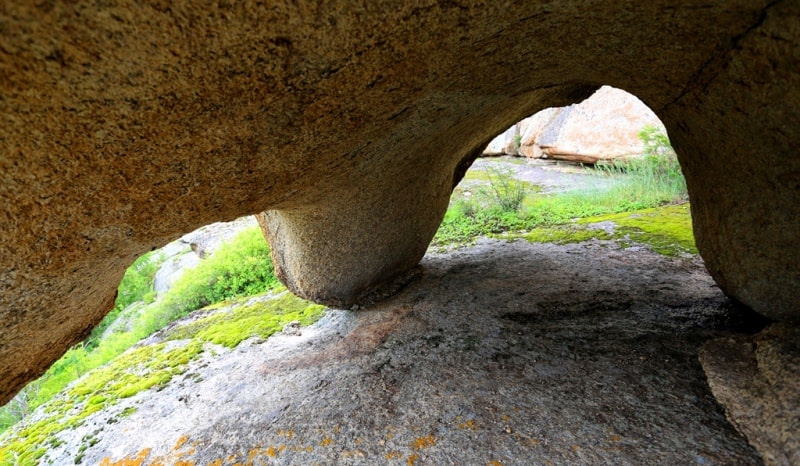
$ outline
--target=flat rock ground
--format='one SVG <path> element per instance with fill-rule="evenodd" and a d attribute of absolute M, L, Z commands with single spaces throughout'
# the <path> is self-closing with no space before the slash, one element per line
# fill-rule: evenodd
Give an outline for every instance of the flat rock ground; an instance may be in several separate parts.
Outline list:
<path fill-rule="evenodd" d="M 761 458 L 733 428 L 711 394 L 697 357 L 698 348 L 707 338 L 754 330 L 750 316 L 724 297 L 696 258 L 666 258 L 641 247 L 623 249 L 613 241 L 595 241 L 560 246 L 484 239 L 473 246 L 424 258 L 424 274 L 393 299 L 357 312 L 334 310 L 300 335 L 276 335 L 265 342 L 247 341 L 233 350 L 211 349 L 160 391 L 145 391 L 95 415 L 71 435 L 78 439 L 90 433 L 94 444 L 84 450 L 83 464 L 304 464 L 500 465 L 561 464 L 761 465 Z M 42 459 L 57 464 L 73 464 L 75 443 L 69 441 Z M 136 405 L 134 414 L 119 419 L 119 411 Z"/>

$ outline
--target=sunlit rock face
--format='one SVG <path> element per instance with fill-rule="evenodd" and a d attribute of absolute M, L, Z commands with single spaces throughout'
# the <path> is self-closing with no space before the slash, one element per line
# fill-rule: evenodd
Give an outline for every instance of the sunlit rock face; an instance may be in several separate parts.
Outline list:
<path fill-rule="evenodd" d="M 684 168 L 690 191 L 698 245 L 711 273 L 726 292 L 765 315 L 781 320 L 797 318 L 800 253 L 797 231 L 800 200 L 800 112 L 798 2 L 722 1 L 700 7 L 675 1 L 585 3 L 577 1 L 506 4 L 491 2 L 248 2 L 35 2 L 11 0 L 0 5 L 0 381 L 0 401 L 6 400 L 88 332 L 110 308 L 123 270 L 139 255 L 201 225 L 268 210 L 260 219 L 273 246 L 279 275 L 295 293 L 321 301 L 344 306 L 395 288 L 421 258 L 445 211 L 451 189 L 476 154 L 501 130 L 540 109 L 579 102 L 604 83 L 625 90 L 642 99 L 664 122 Z"/>

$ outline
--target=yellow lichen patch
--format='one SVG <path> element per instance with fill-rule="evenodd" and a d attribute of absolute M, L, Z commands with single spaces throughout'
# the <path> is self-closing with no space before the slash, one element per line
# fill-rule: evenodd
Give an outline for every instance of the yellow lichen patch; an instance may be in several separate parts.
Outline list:
<path fill-rule="evenodd" d="M 458 429 L 462 429 L 477 430 L 478 428 L 476 421 L 474 419 L 470 419 L 465 422 L 457 424 Z"/>
<path fill-rule="evenodd" d="M 270 458 L 274 458 L 277 456 L 278 450 L 273 446 L 269 446 L 266 451 L 266 455 L 270 457 Z"/>
<path fill-rule="evenodd" d="M 428 448 L 434 446 L 436 442 L 435 437 L 431 435 L 419 437 L 414 440 L 411 445 L 413 449 L 419 450 L 424 448 Z"/>
<path fill-rule="evenodd" d="M 111 460 L 109 457 L 103 458 L 99 466 L 142 466 L 145 460 L 149 454 L 151 449 L 147 448 L 141 451 L 134 457 L 126 457 L 116 461 Z"/>
<path fill-rule="evenodd" d="M 499 462 L 501 461 L 494 460 L 490 460 L 492 461 L 487 462 L 487 466 L 503 466 L 503 463 Z"/>
<path fill-rule="evenodd" d="M 419 458 L 419 455 L 417 454 L 412 454 L 407 457 L 406 462 L 408 466 L 413 466 Z"/>
<path fill-rule="evenodd" d="M 615 435 L 610 435 L 608 440 L 612 442 L 619 442 L 621 441 L 621 437 L 619 435 L 613 434 Z"/>
<path fill-rule="evenodd" d="M 188 440 L 190 438 L 186 435 L 183 435 L 177 440 L 175 445 L 172 450 L 177 450 L 181 448 Z"/>
<path fill-rule="evenodd" d="M 387 460 L 398 459 L 402 458 L 402 453 L 398 451 L 394 450 L 389 452 L 384 455 Z"/>
<path fill-rule="evenodd" d="M 333 441 L 331 438 L 327 437 L 326 437 L 320 442 L 320 446 L 325 447 L 326 447 L 333 443 Z"/>

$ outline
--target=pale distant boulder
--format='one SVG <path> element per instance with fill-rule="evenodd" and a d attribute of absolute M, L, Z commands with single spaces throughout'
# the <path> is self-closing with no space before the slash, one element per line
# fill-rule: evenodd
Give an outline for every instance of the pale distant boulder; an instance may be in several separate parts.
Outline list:
<path fill-rule="evenodd" d="M 511 127 L 491 141 L 483 152 L 484 156 L 517 155 L 518 155 L 518 150 L 520 138 L 520 132 L 518 124 Z"/>
<path fill-rule="evenodd" d="M 542 158 L 544 154 L 538 142 L 541 136 L 548 126 L 558 115 L 562 110 L 562 108 L 548 108 L 522 120 L 516 125 L 520 135 L 520 146 L 517 154 L 530 158 Z"/>
<path fill-rule="evenodd" d="M 560 112 L 552 118 L 538 140 L 538 145 L 546 157 L 585 163 L 594 163 L 601 160 L 625 159 L 643 155 L 643 144 L 638 135 L 645 126 L 653 126 L 665 132 L 664 127 L 656 115 L 640 100 L 627 92 L 604 85 L 589 98 L 581 103 L 562 108 Z"/>

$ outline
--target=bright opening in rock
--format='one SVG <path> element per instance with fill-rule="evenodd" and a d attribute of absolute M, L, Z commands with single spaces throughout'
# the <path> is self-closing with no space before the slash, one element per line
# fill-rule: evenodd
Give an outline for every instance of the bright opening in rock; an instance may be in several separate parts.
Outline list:
<path fill-rule="evenodd" d="M 685 181 L 663 125 L 656 115 L 636 97 L 619 89 L 603 86 L 585 101 L 566 107 L 546 109 L 520 121 L 491 141 L 454 191 L 448 213 L 434 240 L 434 247 L 468 241 L 477 234 L 501 234 L 505 237 L 525 237 L 533 241 L 565 243 L 595 238 L 602 239 L 624 238 L 628 241 L 647 243 L 658 251 L 672 255 L 697 255 L 693 239 Z"/>

